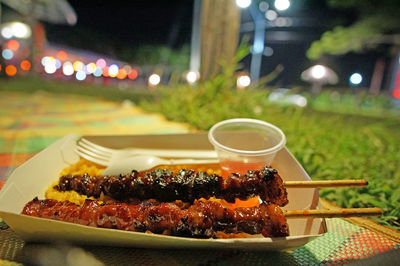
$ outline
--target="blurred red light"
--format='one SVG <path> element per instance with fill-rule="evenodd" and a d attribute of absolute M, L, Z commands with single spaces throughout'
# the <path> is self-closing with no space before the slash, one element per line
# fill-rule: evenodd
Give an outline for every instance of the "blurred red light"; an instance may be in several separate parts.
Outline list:
<path fill-rule="evenodd" d="M 108 67 L 104 67 L 103 70 L 103 76 L 105 77 L 109 77 L 108 71 Z"/>
<path fill-rule="evenodd" d="M 16 40 L 12 40 L 14 39 L 7 41 L 7 47 L 11 50 L 15 51 L 19 49 L 20 45 L 18 41 Z"/>
<path fill-rule="evenodd" d="M 61 50 L 57 52 L 56 57 L 57 58 L 61 61 L 65 61 L 66 60 L 68 55 L 67 54 L 65 51 Z"/>
<path fill-rule="evenodd" d="M 394 98 L 399 99 L 400 99 L 400 88 L 398 89 L 396 89 L 392 91 L 392 94 Z"/>
<path fill-rule="evenodd" d="M 28 71 L 31 67 L 31 63 L 27 60 L 23 60 L 22 62 L 21 60 L 20 67 L 21 69 L 25 71 Z"/>
<path fill-rule="evenodd" d="M 133 69 L 132 69 L 130 73 L 128 74 L 128 78 L 133 80 L 137 78 L 138 74 L 137 70 Z"/>

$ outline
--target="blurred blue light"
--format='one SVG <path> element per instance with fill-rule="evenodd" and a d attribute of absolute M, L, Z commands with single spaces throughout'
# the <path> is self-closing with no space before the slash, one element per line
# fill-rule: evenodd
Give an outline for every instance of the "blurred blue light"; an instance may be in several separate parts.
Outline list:
<path fill-rule="evenodd" d="M 101 77 L 103 72 L 102 73 L 102 69 L 100 68 L 96 68 L 96 69 L 93 74 L 95 77 Z"/>
<path fill-rule="evenodd" d="M 256 40 L 252 48 L 253 48 L 252 51 L 254 53 L 258 54 L 263 52 L 264 50 L 264 45 L 263 41 L 265 40 L 260 41 L 258 40 Z"/>
<path fill-rule="evenodd" d="M 9 60 L 13 58 L 14 56 L 14 52 L 12 50 L 8 49 L 4 49 L 2 52 L 2 57 L 7 60 Z"/>
<path fill-rule="evenodd" d="M 80 70 L 76 72 L 76 79 L 80 81 L 82 81 L 86 79 L 86 72 L 85 74 L 84 70 Z"/>

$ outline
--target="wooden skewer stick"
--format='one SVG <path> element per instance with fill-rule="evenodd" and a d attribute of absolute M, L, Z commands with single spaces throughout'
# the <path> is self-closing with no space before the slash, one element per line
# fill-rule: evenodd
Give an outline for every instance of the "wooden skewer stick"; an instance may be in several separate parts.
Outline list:
<path fill-rule="evenodd" d="M 343 208 L 345 209 L 333 210 L 322 210 L 318 209 L 308 210 L 293 210 L 284 212 L 287 218 L 302 218 L 306 217 L 325 218 L 349 217 L 374 216 L 381 216 L 383 211 L 379 208 Z"/>
<path fill-rule="evenodd" d="M 367 186 L 368 184 L 369 183 L 365 180 L 362 179 L 358 180 L 332 180 L 310 181 L 285 181 L 284 183 L 285 187 L 290 188 L 313 188 L 334 187 L 356 187 Z"/>

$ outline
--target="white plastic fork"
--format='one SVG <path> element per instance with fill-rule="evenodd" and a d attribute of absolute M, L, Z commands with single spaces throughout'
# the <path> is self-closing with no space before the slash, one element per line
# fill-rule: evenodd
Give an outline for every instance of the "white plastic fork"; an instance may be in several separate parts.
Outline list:
<path fill-rule="evenodd" d="M 217 155 L 215 151 L 207 150 L 180 150 L 158 149 L 129 148 L 125 149 L 113 149 L 101 146 L 82 138 L 78 140 L 76 150 L 77 154 L 84 158 L 88 160 L 104 166 L 109 166 L 116 162 L 133 156 L 142 155 L 150 155 L 162 157 L 173 158 L 181 158 L 202 159 L 217 159 Z"/>

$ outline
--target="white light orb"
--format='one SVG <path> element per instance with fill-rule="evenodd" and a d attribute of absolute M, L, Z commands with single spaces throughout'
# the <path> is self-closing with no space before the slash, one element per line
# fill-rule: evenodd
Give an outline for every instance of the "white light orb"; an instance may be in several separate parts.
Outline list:
<path fill-rule="evenodd" d="M 311 70 L 311 76 L 315 79 L 321 79 L 326 76 L 326 72 L 327 72 L 325 67 L 321 65 L 315 65 Z"/>
<path fill-rule="evenodd" d="M 29 26 L 23 23 L 17 22 L 15 22 L 11 24 L 11 29 L 14 36 L 18 38 L 26 38 L 30 37 L 31 33 Z"/>
<path fill-rule="evenodd" d="M 63 65 L 63 74 L 67 76 L 71 76 L 74 72 L 74 70 L 71 62 L 65 62 Z"/>
<path fill-rule="evenodd" d="M 161 77 L 157 74 L 152 74 L 151 76 L 150 74 L 148 81 L 149 85 L 154 86 L 158 85 L 161 81 Z"/>
<path fill-rule="evenodd" d="M 108 73 L 110 77 L 116 77 L 119 71 L 119 67 L 115 64 L 114 64 L 110 65 L 110 66 L 108 70 Z"/>
<path fill-rule="evenodd" d="M 273 20 L 277 19 L 278 15 L 276 11 L 272 10 L 268 10 L 265 14 L 265 18 L 269 20 L 270 21 L 275 21 Z"/>
<path fill-rule="evenodd" d="M 11 28 L 7 26 L 8 27 L 4 27 L 1 31 L 1 35 L 6 39 L 9 39 L 13 37 L 13 34 Z"/>
<path fill-rule="evenodd" d="M 242 89 L 250 85 L 251 83 L 251 78 L 247 75 L 240 75 L 237 79 L 237 87 L 241 89 Z"/>
<path fill-rule="evenodd" d="M 287 10 L 290 6 L 291 4 L 289 0 L 275 0 L 274 5 L 277 10 L 282 11 Z"/>
<path fill-rule="evenodd" d="M 45 72 L 49 74 L 51 74 L 55 73 L 57 69 L 55 64 L 46 64 L 44 68 Z"/>
<path fill-rule="evenodd" d="M 350 80 L 351 84 L 356 85 L 358 85 L 362 82 L 362 78 L 363 79 L 361 74 L 359 73 L 354 73 L 350 76 Z"/>
<path fill-rule="evenodd" d="M 246 8 L 250 6 L 251 2 L 251 0 L 236 0 L 236 3 L 238 7 L 242 8 Z"/>
<path fill-rule="evenodd" d="M 198 79 L 199 78 L 199 74 L 195 71 L 189 71 L 188 73 L 187 71 L 186 78 L 187 82 L 191 84 L 195 83 Z"/>
<path fill-rule="evenodd" d="M 75 76 L 77 80 L 81 81 L 85 80 L 87 75 L 86 74 L 83 70 L 78 70 L 80 71 L 77 71 Z"/>

